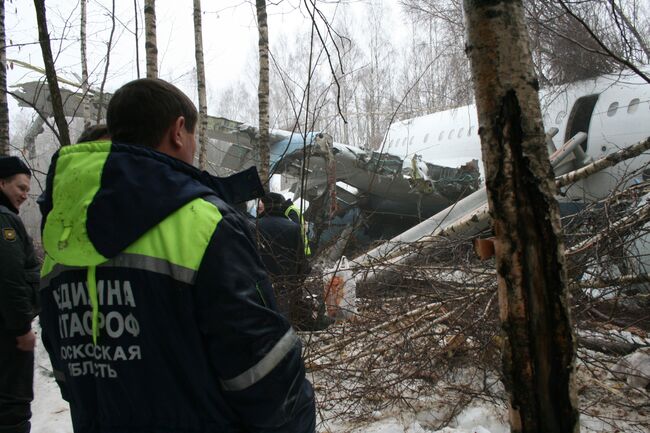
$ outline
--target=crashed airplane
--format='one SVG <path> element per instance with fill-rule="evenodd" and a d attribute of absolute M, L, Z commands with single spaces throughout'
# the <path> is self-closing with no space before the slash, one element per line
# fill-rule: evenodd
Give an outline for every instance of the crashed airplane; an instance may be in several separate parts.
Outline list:
<path fill-rule="evenodd" d="M 416 233 L 408 238 L 446 226 L 475 212 L 488 213 L 482 180 L 481 150 L 475 104 L 397 122 L 390 126 L 379 150 L 370 150 L 335 142 L 326 132 L 295 133 L 273 129 L 270 134 L 270 163 L 272 172 L 284 175 L 292 192 L 311 203 L 307 220 L 324 222 L 341 230 L 352 225 L 364 228 L 356 233 L 361 243 L 377 239 L 388 239 L 433 216 L 428 223 L 410 231 Z M 556 175 L 565 174 L 650 136 L 650 84 L 632 72 L 621 72 L 540 91 L 548 148 Z M 212 163 L 235 172 L 256 164 L 258 129 L 251 125 L 222 118 L 208 117 L 208 137 L 227 144 L 210 149 L 208 159 Z M 616 186 L 623 174 L 646 165 L 649 157 L 645 154 L 619 166 L 599 172 L 562 190 L 561 207 L 568 210 L 572 204 L 604 197 Z M 33 107 L 48 117 L 51 110 L 44 81 L 19 84 L 14 94 L 21 106 Z M 83 102 L 90 100 L 91 119 L 95 117 L 99 107 L 97 95 L 91 90 L 85 99 L 79 91 L 61 90 L 67 117 L 81 117 Z M 112 95 L 105 94 L 105 105 Z M 477 224 L 474 231 L 487 225 Z M 321 240 L 329 240 L 326 232 Z"/>
<path fill-rule="evenodd" d="M 468 219 L 466 234 L 475 234 L 487 227 L 487 201 L 481 178 L 482 173 L 481 152 L 476 106 L 470 105 L 394 123 L 389 127 L 379 152 L 333 142 L 326 133 L 310 133 L 305 137 L 281 131 L 273 131 L 271 142 L 271 164 L 275 172 L 289 176 L 293 181 L 292 191 L 311 201 L 326 193 L 328 178 L 328 148 L 336 161 L 334 175 L 338 184 L 336 196 L 340 208 L 358 210 L 372 221 L 367 223 L 372 239 L 388 238 L 421 221 L 427 220 L 396 239 L 400 242 L 412 242 L 437 229 L 441 230 Z M 549 154 L 556 177 L 565 174 L 650 137 L 650 85 L 636 73 L 624 71 L 540 91 Z M 569 213 L 586 200 L 598 200 L 608 195 L 624 175 L 647 165 L 650 155 L 642 154 L 636 158 L 595 174 L 563 188 L 559 204 L 564 213 Z M 233 168 L 242 168 L 243 156 L 252 154 L 257 128 L 219 118 L 211 130 L 211 137 L 231 143 L 223 162 L 233 164 Z M 349 225 L 352 220 L 339 217 L 341 228 Z"/>

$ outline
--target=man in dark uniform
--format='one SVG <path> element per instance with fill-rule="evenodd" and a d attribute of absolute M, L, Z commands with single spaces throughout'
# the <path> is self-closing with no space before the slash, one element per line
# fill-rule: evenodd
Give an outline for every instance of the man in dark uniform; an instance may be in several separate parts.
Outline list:
<path fill-rule="evenodd" d="M 272 278 L 274 289 L 276 293 L 279 309 L 295 327 L 303 328 L 311 313 L 311 310 L 305 301 L 302 290 L 304 278 L 309 273 L 309 268 L 306 258 L 301 227 L 285 215 L 284 196 L 278 193 L 271 192 L 263 196 L 258 206 L 258 226 L 260 237 L 260 253 L 265 266 Z"/>
<path fill-rule="evenodd" d="M 110 141 L 93 141 L 63 147 L 54 155 L 42 202 L 44 259 L 40 292 L 42 338 L 63 396 L 69 403 L 75 433 L 255 433 L 313 433 L 315 429 L 314 391 L 306 378 L 299 337 L 276 308 L 272 289 L 247 222 L 216 189 L 220 184 L 191 165 L 196 149 L 195 132 L 198 114 L 191 100 L 172 84 L 156 79 L 137 79 L 116 90 L 106 110 Z"/>
<path fill-rule="evenodd" d="M 0 349 L 0 433 L 25 433 L 30 431 L 30 403 L 33 398 L 33 380 L 34 350 L 36 338 L 30 324 L 38 311 L 36 293 L 39 277 L 38 270 L 39 266 L 31 239 L 27 234 L 23 224 L 18 215 L 18 210 L 27 198 L 30 187 L 31 171 L 18 157 L 0 157 Z"/>

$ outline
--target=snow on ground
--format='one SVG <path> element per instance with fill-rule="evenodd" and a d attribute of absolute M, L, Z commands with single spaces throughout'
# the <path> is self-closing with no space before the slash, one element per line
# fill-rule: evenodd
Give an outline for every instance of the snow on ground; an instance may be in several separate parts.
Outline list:
<path fill-rule="evenodd" d="M 362 425 L 340 421 L 321 423 L 317 431 L 321 433 L 508 433 L 509 429 L 503 408 L 485 403 L 475 403 L 464 409 L 446 428 L 435 430 L 427 426 L 436 424 L 442 417 L 440 410 L 434 408 L 438 406 L 432 401 L 422 401 L 417 413 L 374 412 L 375 419 Z M 34 387 L 35 400 L 32 404 L 32 433 L 72 433 L 68 404 L 62 398 L 53 377 L 50 361 L 40 340 L 36 352 Z M 602 420 L 583 414 L 581 418 L 581 431 L 585 433 L 613 431 L 612 426 Z M 625 419 L 626 414 L 616 412 L 621 409 L 610 408 L 608 412 L 613 418 Z"/>
<path fill-rule="evenodd" d="M 52 375 L 52 367 L 48 356 L 39 338 L 37 345 L 35 356 L 34 387 L 34 400 L 32 404 L 32 433 L 72 433 L 72 427 L 69 412 L 69 406 L 67 402 L 62 399 L 59 389 Z M 38 326 L 33 326 L 35 330 L 39 329 Z"/>
<path fill-rule="evenodd" d="M 460 414 L 450 427 L 433 431 L 422 426 L 427 424 L 427 420 L 437 419 L 436 413 L 424 411 L 417 414 L 385 415 L 380 412 L 375 413 L 377 420 L 366 425 L 350 425 L 342 423 L 321 425 L 317 431 L 324 433 L 477 433 L 506 433 L 510 430 L 500 419 L 497 408 L 489 406 L 471 406 Z M 52 368 L 47 354 L 40 340 L 36 350 L 35 359 L 34 390 L 35 397 L 32 406 L 32 433 L 73 433 L 68 404 L 62 399 L 57 385 L 52 375 Z"/>
<path fill-rule="evenodd" d="M 510 429 L 502 419 L 503 414 L 498 413 L 499 409 L 493 406 L 483 405 L 472 405 L 459 414 L 449 427 L 438 430 L 427 429 L 426 426 L 430 420 L 439 418 L 436 413 L 424 411 L 416 415 L 410 414 L 405 414 L 380 419 L 375 422 L 363 426 L 355 427 L 344 425 L 336 425 L 328 426 L 322 430 L 334 433 L 508 433 Z"/>
<path fill-rule="evenodd" d="M 377 414 L 378 420 L 367 425 L 357 426 L 338 424 L 321 426 L 318 431 L 323 433 L 327 432 L 332 433 L 507 433 L 510 429 L 500 419 L 494 407 L 486 406 L 473 406 L 461 413 L 451 427 L 440 430 L 431 430 L 424 428 L 421 424 L 426 425 L 426 420 L 431 418 L 432 414 L 424 412 L 415 416 L 411 415 L 382 417 L 381 413 Z M 72 433 L 68 404 L 61 398 L 59 390 L 51 374 L 51 365 L 41 343 L 37 349 L 34 385 L 35 398 L 32 404 L 32 433 Z"/>

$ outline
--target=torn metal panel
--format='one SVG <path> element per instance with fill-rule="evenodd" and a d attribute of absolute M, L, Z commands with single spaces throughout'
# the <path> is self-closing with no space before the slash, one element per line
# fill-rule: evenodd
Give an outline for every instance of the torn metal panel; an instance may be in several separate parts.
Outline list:
<path fill-rule="evenodd" d="M 374 196 L 378 199 L 404 204 L 402 211 L 407 214 L 416 214 L 418 206 L 424 215 L 441 209 L 477 190 L 480 182 L 480 175 L 476 161 L 469 161 L 461 167 L 444 167 L 426 162 L 426 175 L 429 188 L 425 190 L 414 189 L 414 182 L 409 172 L 403 170 L 404 160 L 396 156 L 362 149 L 334 142 L 333 151 L 336 161 L 336 178 L 366 194 Z M 306 161 L 309 172 L 305 183 L 306 187 L 305 196 L 316 196 L 323 192 L 327 176 L 325 154 L 317 146 L 307 146 L 288 153 L 276 163 L 276 171 L 300 180 L 303 161 Z"/>
<path fill-rule="evenodd" d="M 423 162 L 423 175 L 419 176 L 430 185 L 425 192 L 414 187 L 413 174 L 402 168 L 410 162 L 394 155 L 370 151 L 339 143 L 332 143 L 331 147 L 335 160 L 335 169 L 328 168 L 328 149 L 321 145 L 326 134 L 310 134 L 305 138 L 293 135 L 271 145 L 273 172 L 283 173 L 284 187 L 291 185 L 291 191 L 311 202 L 308 219 L 316 223 L 321 221 L 329 208 L 326 203 L 328 179 L 328 172 L 335 172 L 337 182 L 342 182 L 353 188 L 354 192 L 340 188 L 336 189 L 337 204 L 345 214 L 352 208 L 357 208 L 377 220 L 382 214 L 390 218 L 385 223 L 403 230 L 415 224 L 421 217 L 431 215 L 479 189 L 480 177 L 477 161 L 471 160 L 459 167 L 445 167 L 427 162 Z M 380 239 L 391 232 L 391 237 L 400 232 L 390 231 L 379 235 Z M 330 216 L 327 220 L 331 228 L 336 226 Z"/>
<path fill-rule="evenodd" d="M 25 107 L 32 108 L 41 114 L 47 117 L 52 116 L 53 111 L 47 82 L 44 80 L 18 84 L 12 87 L 12 96 L 17 100 L 20 107 Z M 64 113 L 66 117 L 81 117 L 83 114 L 83 106 L 84 96 L 80 87 L 73 90 L 61 87 L 60 91 L 63 104 Z M 93 92 L 88 92 L 85 98 L 90 98 L 90 112 L 92 118 L 96 118 L 99 105 L 99 97 Z M 106 108 L 112 95 L 108 93 L 104 93 L 102 113 L 106 113 Z"/>

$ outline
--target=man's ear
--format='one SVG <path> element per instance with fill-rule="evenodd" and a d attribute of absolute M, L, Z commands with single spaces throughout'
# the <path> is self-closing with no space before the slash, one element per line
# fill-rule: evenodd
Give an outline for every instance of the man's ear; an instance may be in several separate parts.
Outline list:
<path fill-rule="evenodd" d="M 170 138 L 173 146 L 179 149 L 183 147 L 184 144 L 182 138 L 182 132 L 185 128 L 185 120 L 184 116 L 179 116 L 173 123 L 170 129 Z"/>

